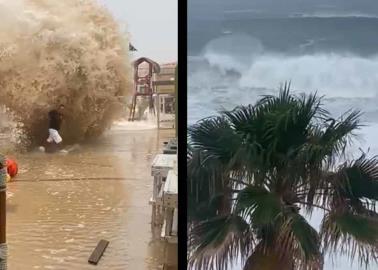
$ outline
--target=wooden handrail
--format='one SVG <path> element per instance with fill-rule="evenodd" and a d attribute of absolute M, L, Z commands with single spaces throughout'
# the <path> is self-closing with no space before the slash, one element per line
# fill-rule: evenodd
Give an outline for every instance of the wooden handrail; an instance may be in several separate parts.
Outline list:
<path fill-rule="evenodd" d="M 173 80 L 164 80 L 160 81 L 154 81 L 152 82 L 153 86 L 169 86 L 167 85 L 172 86 L 170 85 L 174 86 L 175 85 L 175 81 Z"/>

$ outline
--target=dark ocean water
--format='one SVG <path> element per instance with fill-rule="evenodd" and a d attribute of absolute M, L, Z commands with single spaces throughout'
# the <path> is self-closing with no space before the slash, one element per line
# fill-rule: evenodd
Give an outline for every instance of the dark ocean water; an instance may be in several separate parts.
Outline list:
<path fill-rule="evenodd" d="M 277 91 L 278 86 L 285 81 L 290 80 L 294 90 L 301 92 L 310 92 L 317 91 L 329 99 L 330 109 L 338 113 L 346 106 L 357 106 L 365 111 L 365 119 L 374 122 L 378 119 L 377 93 L 378 87 L 378 18 L 345 17 L 341 18 L 281 18 L 231 19 L 224 21 L 196 21 L 190 24 L 188 41 L 189 51 L 189 121 L 195 121 L 222 106 L 231 107 L 240 103 L 254 102 L 259 95 Z"/>
<path fill-rule="evenodd" d="M 190 55 L 197 55 L 206 45 L 211 39 L 218 37 L 225 33 L 243 33 L 251 36 L 261 41 L 266 51 L 296 55 L 312 53 L 328 53 L 332 52 L 337 53 L 351 53 L 363 56 L 370 56 L 378 53 L 378 18 L 352 17 L 340 17 L 336 18 L 328 17 L 299 17 L 297 18 L 256 18 L 252 19 L 244 18 L 239 19 L 235 18 L 220 22 L 208 21 L 199 21 L 190 23 L 188 45 Z"/>

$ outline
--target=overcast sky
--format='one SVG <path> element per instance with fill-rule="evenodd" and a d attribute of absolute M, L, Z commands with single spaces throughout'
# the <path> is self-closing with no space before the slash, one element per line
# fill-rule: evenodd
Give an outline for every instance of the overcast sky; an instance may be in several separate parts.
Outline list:
<path fill-rule="evenodd" d="M 177 61 L 177 28 L 178 21 L 177 0 L 163 0 L 159 1 L 153 0 L 99 0 L 99 2 L 104 4 L 113 14 L 118 21 L 122 24 L 127 24 L 127 28 L 131 35 L 131 42 L 138 50 L 137 55 L 149 57 L 154 60 L 160 62 L 164 62 Z"/>

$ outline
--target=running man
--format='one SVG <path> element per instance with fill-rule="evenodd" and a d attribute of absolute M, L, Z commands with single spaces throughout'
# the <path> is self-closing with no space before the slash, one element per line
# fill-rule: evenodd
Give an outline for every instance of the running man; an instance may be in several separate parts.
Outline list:
<path fill-rule="evenodd" d="M 64 104 L 60 104 L 58 109 L 51 110 L 48 114 L 49 120 L 49 130 L 48 128 L 49 133 L 49 137 L 47 138 L 47 142 L 49 146 L 52 146 L 52 152 L 58 148 L 58 145 L 62 143 L 62 138 L 59 133 L 60 128 L 63 120 L 63 112 L 65 108 Z"/>

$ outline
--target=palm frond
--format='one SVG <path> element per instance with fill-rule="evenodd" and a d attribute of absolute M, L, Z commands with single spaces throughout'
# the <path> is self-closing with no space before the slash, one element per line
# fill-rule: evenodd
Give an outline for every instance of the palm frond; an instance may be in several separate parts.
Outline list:
<path fill-rule="evenodd" d="M 330 156 L 339 156 L 344 154 L 346 148 L 351 142 L 354 136 L 355 136 L 354 131 L 358 130 L 361 126 L 360 121 L 361 113 L 358 111 L 353 111 L 346 113 L 337 120 L 333 119 L 329 119 L 325 126 L 323 133 L 320 139 L 320 145 L 322 145 L 324 150 L 328 152 L 327 155 Z"/>
<path fill-rule="evenodd" d="M 210 117 L 212 118 L 207 118 L 192 126 L 188 130 L 189 138 L 189 142 L 192 148 L 195 149 L 202 150 L 203 154 L 206 154 L 207 158 L 213 159 L 217 159 L 227 164 L 232 157 L 235 152 L 239 149 L 241 142 L 240 138 L 234 132 L 227 121 L 222 117 Z"/>
<path fill-rule="evenodd" d="M 218 179 L 215 175 L 208 178 L 204 177 L 204 175 L 199 175 L 199 177 L 194 179 L 190 180 L 188 190 L 188 222 L 194 222 L 201 221 L 206 219 L 214 217 L 221 214 L 227 214 L 231 213 L 232 206 L 233 202 L 232 198 L 233 194 L 233 190 L 229 187 L 230 183 L 226 182 L 221 176 Z"/>
<path fill-rule="evenodd" d="M 297 269 L 317 270 L 322 269 L 322 261 L 320 239 L 318 233 L 306 220 L 303 216 L 296 212 L 291 210 L 285 212 L 284 223 L 280 229 L 276 249 L 277 249 L 277 253 L 284 252 L 284 256 L 291 255 L 295 260 Z"/>
<path fill-rule="evenodd" d="M 263 226 L 268 225 L 274 223 L 277 217 L 281 214 L 282 208 L 282 204 L 279 197 L 274 193 L 270 192 L 264 188 L 260 187 L 248 186 L 239 192 L 236 201 L 235 212 L 239 214 L 246 219 L 250 219 L 251 222 L 256 226 Z"/>
<path fill-rule="evenodd" d="M 220 216 L 201 222 L 193 227 L 189 233 L 189 254 L 190 252 L 189 264 L 193 269 L 202 270 L 214 269 L 225 270 L 229 266 L 231 262 L 241 258 L 243 262 L 246 260 L 246 256 L 250 253 L 254 245 L 253 235 L 247 222 L 239 216 L 233 215 L 227 216 Z"/>
<path fill-rule="evenodd" d="M 322 109 L 321 104 L 321 98 L 318 98 L 316 94 L 313 95 L 297 97 L 290 94 L 289 84 L 285 84 L 278 97 L 272 96 L 266 96 L 254 106 L 240 106 L 231 111 L 225 111 L 221 113 L 238 135 L 239 133 L 247 150 L 242 153 L 245 155 L 251 154 L 251 160 L 259 160 L 258 165 L 267 167 L 280 166 L 286 166 L 286 161 L 296 154 L 302 145 L 306 142 L 308 135 L 307 131 L 313 124 L 313 120 L 328 115 L 328 112 Z"/>
<path fill-rule="evenodd" d="M 339 168 L 338 172 L 334 175 L 333 179 L 333 183 L 338 191 L 338 195 L 352 200 L 356 200 L 366 198 L 372 200 L 378 200 L 378 160 L 374 157 L 370 159 L 366 158 L 365 154 L 352 163 L 345 163 Z"/>
<path fill-rule="evenodd" d="M 344 155 L 346 148 L 352 140 L 354 136 L 353 132 L 360 127 L 359 121 L 360 113 L 357 111 L 353 111 L 346 114 L 338 120 L 332 119 L 328 119 L 328 123 L 325 124 L 325 127 L 317 126 L 312 127 L 310 131 L 307 143 L 301 150 L 300 157 L 296 162 L 298 164 L 304 163 L 308 171 L 307 173 L 309 177 L 308 186 L 307 200 L 308 204 L 319 203 L 322 198 L 325 204 L 325 196 L 316 196 L 316 192 L 320 190 L 323 192 L 329 193 L 329 183 L 325 182 L 324 175 L 321 171 L 332 169 L 337 161 L 337 159 Z M 311 212 L 310 207 L 307 211 Z"/>
<path fill-rule="evenodd" d="M 216 216 L 219 212 L 223 212 L 225 204 L 231 205 L 230 194 L 224 191 L 228 189 L 228 179 L 225 175 L 221 162 L 216 159 L 208 159 L 206 163 L 203 161 L 205 158 L 202 151 L 194 149 L 187 162 L 188 197 L 188 221 L 197 221 Z M 223 206 L 219 201 L 224 202 Z"/>
<path fill-rule="evenodd" d="M 357 255 L 360 265 L 369 265 L 370 261 L 377 261 L 378 249 L 377 251 L 378 237 L 378 218 L 355 214 L 348 212 L 341 213 L 336 211 L 326 215 L 323 220 L 321 226 L 321 233 L 320 233 L 323 245 L 324 251 L 333 253 L 334 254 L 345 254 L 353 261 Z"/>

